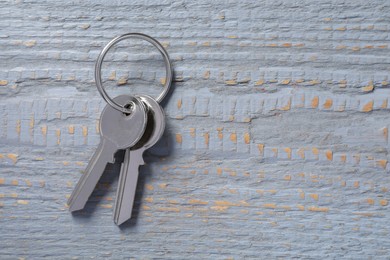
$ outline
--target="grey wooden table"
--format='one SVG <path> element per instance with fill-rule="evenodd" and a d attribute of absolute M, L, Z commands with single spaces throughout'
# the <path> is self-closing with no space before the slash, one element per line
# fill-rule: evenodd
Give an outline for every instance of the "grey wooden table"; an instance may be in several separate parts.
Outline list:
<path fill-rule="evenodd" d="M 338 259 L 388 259 L 390 247 L 389 230 L 390 169 L 389 160 L 390 93 L 389 82 L 390 2 L 385 0 L 261 1 L 16 1 L 0 1 L 0 227 L 0 259 L 273 259 L 277 258 Z M 99 142 L 98 121 L 104 104 L 94 85 L 94 63 L 100 50 L 112 37 L 128 32 L 141 32 L 153 36 L 165 46 L 171 57 L 175 72 L 174 89 L 163 103 L 166 114 L 167 128 L 161 141 L 144 155 L 147 165 L 141 168 L 132 220 L 120 227 L 114 225 L 112 218 L 119 164 L 109 165 L 85 209 L 72 215 L 68 212 L 66 201 Z M 157 93 L 164 80 L 164 70 L 160 56 L 142 43 L 132 48 L 130 43 L 117 48 L 108 59 L 102 75 L 110 95 L 122 93 Z"/>

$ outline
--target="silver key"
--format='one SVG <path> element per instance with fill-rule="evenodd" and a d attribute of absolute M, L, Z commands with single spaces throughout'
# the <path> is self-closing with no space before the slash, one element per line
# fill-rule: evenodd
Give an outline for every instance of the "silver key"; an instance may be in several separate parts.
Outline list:
<path fill-rule="evenodd" d="M 103 109 L 100 120 L 100 130 L 101 140 L 99 145 L 88 165 L 68 200 L 69 210 L 72 211 L 83 209 L 89 197 L 92 193 L 106 167 L 107 163 L 114 163 L 114 156 L 117 151 L 121 149 L 126 149 L 135 145 L 143 135 L 145 131 L 147 123 L 147 109 L 144 103 L 134 97 L 125 95 L 121 95 L 113 99 L 121 105 L 132 104 L 132 113 L 127 115 L 115 109 L 108 105 Z"/>
<path fill-rule="evenodd" d="M 114 221 L 118 226 L 131 218 L 133 206 L 137 183 L 139 166 L 144 165 L 143 154 L 145 150 L 153 146 L 161 137 L 165 129 L 164 111 L 163 110 L 156 100 L 146 95 L 141 95 L 137 97 L 148 106 L 148 120 L 146 129 L 144 135 L 135 146 L 126 150 L 124 160 L 121 166 L 121 168 L 114 211 Z"/>

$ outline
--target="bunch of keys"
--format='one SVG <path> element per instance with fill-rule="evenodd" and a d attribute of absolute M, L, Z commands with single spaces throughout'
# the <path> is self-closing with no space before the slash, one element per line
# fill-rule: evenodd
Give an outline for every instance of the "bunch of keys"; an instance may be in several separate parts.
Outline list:
<path fill-rule="evenodd" d="M 143 156 L 143 152 L 154 145 L 161 137 L 165 128 L 165 123 L 164 112 L 159 104 L 168 92 L 172 81 L 172 67 L 167 52 L 158 41 L 149 36 L 138 33 L 130 33 L 116 37 L 106 45 L 100 54 L 96 63 L 95 70 L 95 79 L 98 89 L 104 100 L 108 103 L 102 112 L 100 119 L 100 130 L 101 140 L 86 169 L 72 193 L 68 201 L 69 209 L 71 212 L 83 209 L 103 173 L 105 168 L 108 163 L 114 163 L 114 156 L 117 151 L 121 150 L 125 150 L 124 158 L 121 167 L 114 210 L 114 220 L 115 224 L 119 225 L 131 218 L 138 177 L 139 166 L 144 164 Z M 101 72 L 101 68 L 105 55 L 112 46 L 121 41 L 128 38 L 136 38 L 148 41 L 159 50 L 163 57 L 166 69 L 166 81 L 163 91 L 156 99 L 146 95 L 121 95 L 111 99 L 106 92 L 102 85 Z"/>

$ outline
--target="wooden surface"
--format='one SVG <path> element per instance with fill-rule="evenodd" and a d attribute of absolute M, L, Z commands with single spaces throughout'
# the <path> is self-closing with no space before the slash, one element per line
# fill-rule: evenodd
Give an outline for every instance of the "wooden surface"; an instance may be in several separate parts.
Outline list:
<path fill-rule="evenodd" d="M 140 2 L 110 1 L 17 1 L 0 1 L 0 193 L 0 259 L 274 259 L 278 258 L 333 259 L 388 259 L 390 254 L 389 223 L 390 176 L 389 153 L 390 100 L 389 75 L 390 7 L 388 1 L 336 0 L 310 1 L 144 1 Z M 172 59 L 175 75 L 173 90 L 163 104 L 166 114 L 167 128 L 161 141 L 144 155 L 147 165 L 141 168 L 132 220 L 120 227 L 115 226 L 112 216 L 120 164 L 109 165 L 85 209 L 74 214 L 68 212 L 66 201 L 86 166 L 99 141 L 98 122 L 104 103 L 94 85 L 94 63 L 100 50 L 112 37 L 128 32 L 140 32 L 153 36 L 165 46 Z M 151 46 L 123 44 L 107 57 L 103 73 L 105 85 L 112 96 L 122 93 L 157 93 L 165 78 L 161 57 Z"/>

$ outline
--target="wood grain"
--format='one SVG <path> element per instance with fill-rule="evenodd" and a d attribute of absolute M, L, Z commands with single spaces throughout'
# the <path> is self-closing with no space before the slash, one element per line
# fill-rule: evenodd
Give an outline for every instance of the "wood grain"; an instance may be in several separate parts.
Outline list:
<path fill-rule="evenodd" d="M 1 1 L 0 14 L 0 189 L 1 259 L 274 259 L 278 258 L 337 259 L 388 259 L 390 252 L 389 228 L 390 138 L 389 31 L 390 7 L 388 1 L 338 0 L 308 1 L 151 1 L 134 2 L 116 1 L 18 1 Z M 146 33 L 158 39 L 170 54 L 175 72 L 173 89 L 162 105 L 166 113 L 167 128 L 162 139 L 144 155 L 147 165 L 141 168 L 132 220 L 120 227 L 115 226 L 112 217 L 120 163 L 109 165 L 84 210 L 73 214 L 68 212 L 66 201 L 86 166 L 99 141 L 99 116 L 105 104 L 94 86 L 94 63 L 101 49 L 112 37 L 128 32 Z M 163 62 L 158 52 L 146 44 L 134 42 L 121 45 L 107 55 L 102 73 L 106 90 L 113 96 L 125 93 L 144 93 L 156 95 L 165 81 Z M 118 162 L 124 154 L 117 153 Z"/>

